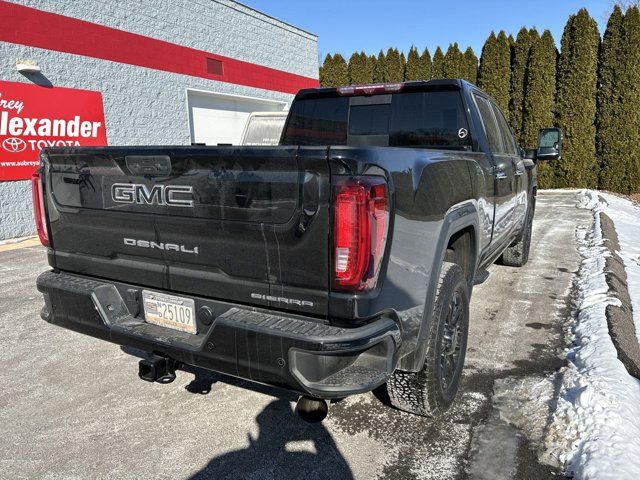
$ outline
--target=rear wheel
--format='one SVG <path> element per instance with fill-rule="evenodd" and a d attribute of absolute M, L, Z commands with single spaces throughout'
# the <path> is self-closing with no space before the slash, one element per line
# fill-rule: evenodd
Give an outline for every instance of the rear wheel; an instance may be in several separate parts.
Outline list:
<path fill-rule="evenodd" d="M 392 404 L 398 409 L 423 416 L 434 416 L 449 408 L 456 395 L 465 358 L 468 330 L 469 312 L 469 288 L 462 268 L 456 264 L 445 262 L 442 266 L 435 299 L 431 330 L 429 335 L 424 364 L 419 372 L 409 372 L 396 370 L 387 382 L 387 390 Z"/>
<path fill-rule="evenodd" d="M 532 202 L 532 205 L 529 209 L 525 222 L 524 230 L 521 239 L 516 243 L 507 248 L 503 253 L 501 258 L 502 264 L 507 266 L 520 267 L 524 266 L 528 261 L 529 256 L 532 231 L 532 225 L 534 213 L 534 206 Z"/>

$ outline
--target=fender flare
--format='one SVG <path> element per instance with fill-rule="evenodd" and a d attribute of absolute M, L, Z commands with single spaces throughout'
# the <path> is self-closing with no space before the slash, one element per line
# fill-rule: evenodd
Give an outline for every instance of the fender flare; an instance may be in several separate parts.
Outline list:
<path fill-rule="evenodd" d="M 475 276 L 480 257 L 479 220 L 479 212 L 476 200 L 469 200 L 455 205 L 449 209 L 445 215 L 436 248 L 429 280 L 422 319 L 414 352 L 402 358 L 397 367 L 402 370 L 417 372 L 423 367 L 426 351 L 426 344 L 432 324 L 433 308 L 438 280 L 449 240 L 455 234 L 469 227 L 473 227 L 474 235 L 474 250 L 473 272 Z M 471 281 L 470 292 L 473 286 Z"/>

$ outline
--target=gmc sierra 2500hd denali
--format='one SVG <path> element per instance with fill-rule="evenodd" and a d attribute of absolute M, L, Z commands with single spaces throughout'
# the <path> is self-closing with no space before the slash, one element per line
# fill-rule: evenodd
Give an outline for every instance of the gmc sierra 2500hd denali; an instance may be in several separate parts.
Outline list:
<path fill-rule="evenodd" d="M 300 392 L 298 410 L 309 418 L 324 419 L 328 400 L 368 391 L 386 383 L 391 403 L 402 410 L 432 416 L 448 408 L 456 394 L 465 356 L 472 288 L 486 276 L 485 268 L 500 257 L 505 265 L 520 266 L 527 263 L 537 187 L 535 159 L 559 158 L 562 136 L 558 129 L 541 130 L 539 148 L 526 158 L 492 98 L 462 79 L 302 90 L 294 99 L 278 147 L 153 147 L 53 148 L 42 151 L 41 166 L 33 181 L 37 227 L 52 270 L 39 275 L 37 286 L 44 296 L 44 321 L 149 353 L 138 365 L 143 380 L 169 382 L 181 366 L 190 365 Z"/>

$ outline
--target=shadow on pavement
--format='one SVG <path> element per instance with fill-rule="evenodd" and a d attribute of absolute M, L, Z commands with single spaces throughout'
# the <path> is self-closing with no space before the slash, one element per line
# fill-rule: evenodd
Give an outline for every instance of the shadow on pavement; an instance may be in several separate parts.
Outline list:
<path fill-rule="evenodd" d="M 282 398 L 269 403 L 256 418 L 259 430 L 256 439 L 248 432 L 248 447 L 212 458 L 207 465 L 191 477 L 189 480 L 255 478 L 309 478 L 354 479 L 352 472 L 326 428 L 321 424 L 306 424 L 293 415 L 289 401 Z"/>
<path fill-rule="evenodd" d="M 350 480 L 354 478 L 351 470 L 328 431 L 322 423 L 310 424 L 303 421 L 294 414 L 290 403 L 298 397 L 295 393 L 262 384 L 254 383 L 183 364 L 180 370 L 194 375 L 194 379 L 184 387 L 191 394 L 204 395 L 210 394 L 214 384 L 221 382 L 275 397 L 257 416 L 258 433 L 255 439 L 249 431 L 247 435 L 248 447 L 213 457 L 201 470 L 191 476 L 188 480 L 223 479 L 299 479 L 310 480 L 315 479 Z M 145 352 L 129 347 L 121 347 L 123 352 L 138 358 L 146 358 Z"/>

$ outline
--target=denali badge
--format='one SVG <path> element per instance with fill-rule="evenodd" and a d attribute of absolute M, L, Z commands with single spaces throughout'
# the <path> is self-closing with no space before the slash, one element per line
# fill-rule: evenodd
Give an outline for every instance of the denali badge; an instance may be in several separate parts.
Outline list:
<path fill-rule="evenodd" d="M 256 299 L 267 301 L 276 302 L 282 303 L 290 305 L 295 305 L 313 307 L 313 302 L 302 300 L 280 297 L 278 297 L 256 293 L 251 293 L 251 298 Z"/>
<path fill-rule="evenodd" d="M 143 184 L 116 183 L 111 186 L 111 194 L 114 202 L 132 204 L 186 207 L 193 207 L 194 203 L 192 197 L 193 187 L 184 185 L 154 185 L 150 188 Z"/>
<path fill-rule="evenodd" d="M 196 245 L 191 249 L 189 249 L 183 245 L 162 242 L 158 243 L 151 241 L 131 239 L 129 238 L 124 238 L 124 244 L 128 246 L 140 247 L 142 248 L 159 249 L 165 251 L 173 251 L 190 254 L 198 255 L 199 251 L 198 247 Z"/>

